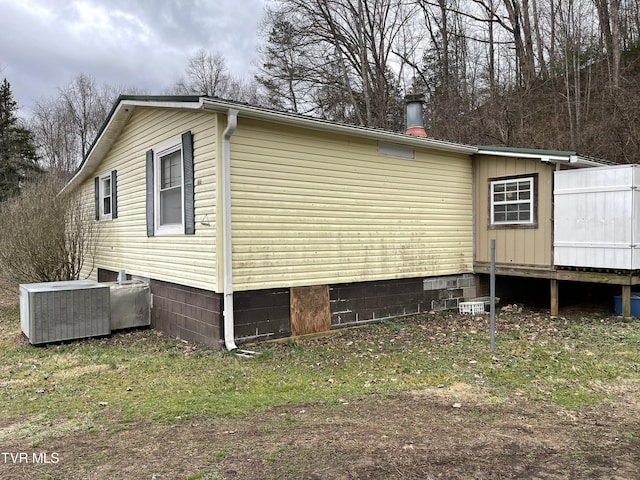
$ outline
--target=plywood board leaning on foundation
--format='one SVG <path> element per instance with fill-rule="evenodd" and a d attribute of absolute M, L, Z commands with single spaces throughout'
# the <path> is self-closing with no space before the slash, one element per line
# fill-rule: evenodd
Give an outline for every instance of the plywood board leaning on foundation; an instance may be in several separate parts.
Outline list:
<path fill-rule="evenodd" d="M 300 287 L 293 287 L 290 291 L 290 308 L 291 330 L 292 336 L 302 335 L 321 332 L 330 330 L 331 322 L 331 318 L 329 296 L 329 289 L 328 285 L 318 285 L 320 286 Z"/>

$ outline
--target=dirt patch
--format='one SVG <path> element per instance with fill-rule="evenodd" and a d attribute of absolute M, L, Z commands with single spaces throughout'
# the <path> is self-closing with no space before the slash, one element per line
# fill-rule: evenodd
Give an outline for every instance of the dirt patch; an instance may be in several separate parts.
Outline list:
<path fill-rule="evenodd" d="M 1 452 L 45 452 L 58 455 L 56 464 L 0 464 L 2 479 L 44 478 L 85 479 L 140 478 L 170 479 L 177 478 L 244 479 L 250 478 L 295 479 L 485 479 L 508 478 L 565 479 L 623 479 L 636 478 L 640 460 L 640 417 L 626 405 L 610 404 L 596 410 L 567 411 L 545 403 L 537 404 L 514 398 L 500 405 L 492 405 L 482 393 L 461 385 L 431 391 L 407 393 L 390 398 L 367 397 L 356 401 L 322 405 L 299 405 L 241 418 L 198 419 L 169 425 L 143 421 L 132 423 L 113 422 L 95 432 L 76 432 L 33 447 L 27 444 L 0 442 Z"/>

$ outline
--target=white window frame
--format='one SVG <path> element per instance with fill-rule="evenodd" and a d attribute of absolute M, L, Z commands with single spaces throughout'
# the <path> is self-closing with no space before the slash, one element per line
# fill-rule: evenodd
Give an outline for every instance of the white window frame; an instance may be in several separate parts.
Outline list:
<path fill-rule="evenodd" d="M 490 201 L 490 225 L 535 225 L 536 214 L 535 209 L 536 201 L 535 197 L 536 195 L 535 186 L 536 184 L 534 176 L 527 176 L 523 177 L 515 177 L 496 179 L 490 181 L 489 201 Z M 519 205 L 523 204 L 529 204 L 529 220 L 512 220 L 496 221 L 495 216 L 495 207 L 498 205 Z M 516 194 L 518 198 L 498 201 L 495 200 L 495 188 L 499 185 L 505 185 L 511 183 L 529 182 L 529 199 L 521 199 L 519 196 L 520 189 L 516 190 Z"/>
<path fill-rule="evenodd" d="M 112 220 L 113 204 L 113 198 L 112 194 L 113 190 L 112 179 L 112 171 L 101 173 L 98 178 L 99 186 L 98 184 L 99 196 L 99 217 L 100 221 L 105 221 Z M 106 198 L 109 198 L 110 211 L 107 213 L 104 212 L 104 202 Z M 105 188 L 104 186 L 105 180 L 109 180 L 109 191 L 105 193 Z"/>
<path fill-rule="evenodd" d="M 181 138 L 178 138 L 171 142 L 154 149 L 154 217 L 155 235 L 167 235 L 184 234 L 184 162 Z M 161 187 L 161 162 L 162 158 L 177 151 L 181 151 L 180 160 L 181 181 L 180 188 L 180 198 L 181 204 L 180 208 L 181 216 L 181 223 L 161 225 L 162 212 L 161 211 L 160 193 Z"/>

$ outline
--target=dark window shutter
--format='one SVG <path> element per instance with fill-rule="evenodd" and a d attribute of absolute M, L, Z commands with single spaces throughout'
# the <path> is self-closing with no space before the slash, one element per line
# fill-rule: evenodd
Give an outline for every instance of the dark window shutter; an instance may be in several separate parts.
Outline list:
<path fill-rule="evenodd" d="M 100 186 L 99 181 L 100 183 L 99 177 L 95 177 L 94 180 L 95 203 L 95 219 L 98 220 L 100 219 Z"/>
<path fill-rule="evenodd" d="M 154 236 L 154 164 L 153 166 L 154 158 L 153 150 L 146 151 L 146 213 L 147 235 L 148 237 Z"/>
<path fill-rule="evenodd" d="M 117 171 L 112 169 L 111 174 L 111 203 L 112 219 L 116 219 L 118 217 L 117 198 Z"/>
<path fill-rule="evenodd" d="M 194 177 L 193 139 L 191 131 L 183 133 L 182 138 L 183 168 L 184 189 L 183 193 L 184 197 L 184 222 L 185 234 L 195 234 L 195 218 Z"/>

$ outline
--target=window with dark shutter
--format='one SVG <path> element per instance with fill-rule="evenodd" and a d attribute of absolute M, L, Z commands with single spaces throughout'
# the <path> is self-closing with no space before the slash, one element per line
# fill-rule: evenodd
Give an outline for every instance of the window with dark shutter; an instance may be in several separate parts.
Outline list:
<path fill-rule="evenodd" d="M 111 220 L 117 218 L 117 172 L 113 170 L 95 177 L 94 181 L 95 199 L 95 218 L 102 221 Z"/>
<path fill-rule="evenodd" d="M 174 234 L 195 234 L 193 137 L 190 131 L 183 134 L 178 138 L 147 152 L 147 236 Z"/>

